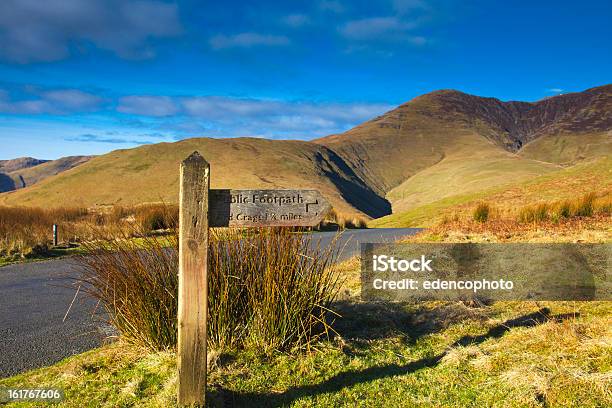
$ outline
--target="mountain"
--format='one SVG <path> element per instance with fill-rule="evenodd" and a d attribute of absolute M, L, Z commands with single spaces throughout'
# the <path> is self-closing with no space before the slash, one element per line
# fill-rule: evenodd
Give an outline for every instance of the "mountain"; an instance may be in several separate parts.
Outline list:
<path fill-rule="evenodd" d="M 20 190 L 0 195 L 0 203 L 15 205 L 84 205 L 131 204 L 155 201 L 176 202 L 178 192 L 178 167 L 181 160 L 196 149 L 211 162 L 212 187 L 220 188 L 318 188 L 339 212 L 377 218 L 388 214 L 408 212 L 460 195 L 467 195 L 548 175 L 593 158 L 610 155 L 612 144 L 612 84 L 576 93 L 557 96 L 536 102 L 505 102 L 492 98 L 479 97 L 452 90 L 436 91 L 413 99 L 395 109 L 343 133 L 322 138 L 311 142 L 246 138 L 224 139 L 199 138 L 115 151 L 92 159 L 85 163 Z"/>
<path fill-rule="evenodd" d="M 0 161 L 0 192 L 6 192 L 27 187 L 47 178 L 54 176 L 88 161 L 94 156 L 69 156 L 54 160 L 42 160 L 31 158 L 31 157 Z"/>
<path fill-rule="evenodd" d="M 600 152 L 609 153 L 612 127 L 612 85 L 606 85 L 581 92 L 555 96 L 536 102 L 503 102 L 494 98 L 479 97 L 452 90 L 436 91 L 416 98 L 383 115 L 344 133 L 323 138 L 316 141 L 334 149 L 358 167 L 365 162 L 371 167 L 383 190 L 393 187 L 410 175 L 410 169 L 419 169 L 444 156 L 442 146 L 462 144 L 461 138 L 467 134 L 475 134 L 488 140 L 504 150 L 514 153 L 527 150 L 534 156 L 538 155 L 538 149 L 526 149 L 529 143 L 538 139 L 572 135 L 581 135 L 572 139 L 572 144 L 586 145 L 593 142 L 603 145 Z M 381 154 L 391 153 L 398 157 L 415 150 L 428 156 L 427 160 L 411 157 L 409 166 L 390 173 L 384 172 L 385 163 L 380 161 Z M 400 151 L 391 152 L 390 145 L 400 147 Z M 581 157 L 574 157 L 568 163 Z"/>
<path fill-rule="evenodd" d="M 557 96 L 538 102 L 502 102 L 497 99 L 479 97 L 452 90 L 437 91 L 416 98 L 381 116 L 356 127 L 342 134 L 329 136 L 315 141 L 335 151 L 368 184 L 392 203 L 394 213 L 409 210 L 453 195 L 479 191 L 491 187 L 525 180 L 557 170 L 560 164 L 571 165 L 585 158 L 609 155 L 612 150 L 612 117 L 612 84 L 577 93 Z"/>
<path fill-rule="evenodd" d="M 0 160 L 0 173 L 9 173 L 15 171 L 24 169 L 38 165 L 50 161 L 48 160 L 41 160 L 30 157 L 23 157 L 9 160 Z"/>

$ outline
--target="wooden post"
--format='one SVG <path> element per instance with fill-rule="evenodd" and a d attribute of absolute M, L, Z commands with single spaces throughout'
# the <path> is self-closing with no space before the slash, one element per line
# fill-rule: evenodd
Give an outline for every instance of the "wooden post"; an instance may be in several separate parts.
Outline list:
<path fill-rule="evenodd" d="M 205 399 L 207 368 L 207 318 L 208 284 L 207 280 L 208 244 L 208 227 L 209 175 L 209 165 L 199 152 L 195 152 L 181 163 L 180 170 L 179 256 L 178 333 L 178 401 L 179 405 L 204 405 Z"/>
<path fill-rule="evenodd" d="M 53 224 L 53 246 L 57 247 L 58 245 L 58 226 L 57 224 Z"/>

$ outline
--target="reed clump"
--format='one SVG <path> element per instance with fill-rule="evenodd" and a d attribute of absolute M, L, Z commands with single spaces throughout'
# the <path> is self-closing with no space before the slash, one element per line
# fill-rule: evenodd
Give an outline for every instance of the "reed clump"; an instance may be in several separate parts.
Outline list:
<path fill-rule="evenodd" d="M 309 347 L 313 341 L 330 331 L 330 305 L 338 291 L 339 279 L 334 267 L 337 254 L 334 244 L 323 248 L 312 245 L 310 234 L 297 234 L 286 228 L 257 230 L 248 235 L 237 229 L 212 230 L 209 239 L 209 298 L 208 343 L 214 349 L 250 348 L 264 352 Z M 166 237 L 145 237 L 137 244 L 129 240 L 118 240 L 101 244 L 89 244 L 88 254 L 79 258 L 82 274 L 77 283 L 102 304 L 124 340 L 157 350 L 175 347 L 177 339 L 178 241 L 176 234 Z"/>
<path fill-rule="evenodd" d="M 178 227 L 178 206 L 174 205 L 153 205 L 149 204 L 136 207 L 133 211 L 134 216 L 142 231 L 148 232 L 160 230 L 172 229 Z"/>
<path fill-rule="evenodd" d="M 474 210 L 473 215 L 473 217 L 472 217 L 474 221 L 482 223 L 486 222 L 489 218 L 491 211 L 491 206 L 487 203 L 479 203 Z"/>
<path fill-rule="evenodd" d="M 542 222 L 547 221 L 550 217 L 549 212 L 551 208 L 547 203 L 541 203 L 534 206 L 528 206 L 523 208 L 519 210 L 518 219 L 519 221 L 525 223 L 536 222 Z"/>

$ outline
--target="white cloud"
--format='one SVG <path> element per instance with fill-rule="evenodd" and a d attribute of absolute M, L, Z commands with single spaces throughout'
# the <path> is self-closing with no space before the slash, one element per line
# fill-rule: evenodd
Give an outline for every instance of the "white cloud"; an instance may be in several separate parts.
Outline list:
<path fill-rule="evenodd" d="M 274 138 L 311 138 L 341 132 L 392 109 L 392 105 L 381 103 L 354 103 L 294 101 L 216 96 L 127 95 L 116 99 L 116 111 L 137 117 L 121 117 L 115 118 L 128 128 L 170 131 L 175 135 L 199 135 L 233 137 L 257 135 Z M 33 86 L 22 87 L 18 97 L 0 88 L 0 113 L 8 114 L 49 115 L 63 115 L 72 113 L 105 112 L 113 105 L 112 100 L 76 89 L 43 89 Z M 75 135 L 74 141 L 114 143 L 131 143 L 136 139 L 108 133 L 101 135 L 95 130 Z M 147 140 L 152 140 L 151 134 L 147 134 Z"/>
<path fill-rule="evenodd" d="M 373 118 L 393 108 L 391 105 L 379 103 L 343 103 L 270 100 L 213 96 L 191 96 L 170 98 L 165 96 L 147 96 L 148 99 L 129 97 L 122 98 L 122 101 L 138 102 L 129 113 L 152 117 L 157 116 L 165 116 L 166 111 L 158 109 L 159 105 L 167 105 L 171 111 L 178 110 L 175 115 L 157 123 L 160 129 L 174 131 L 181 135 L 195 136 L 200 135 L 229 137 L 258 135 L 268 137 L 302 138 L 321 136 L 344 131 L 362 122 Z M 126 113 L 125 103 L 117 108 Z M 147 100 L 151 106 L 156 108 L 147 108 Z M 155 115 L 155 112 L 164 114 Z"/>
<path fill-rule="evenodd" d="M 0 58 L 12 62 L 20 63 L 43 62 L 59 60 L 69 56 L 72 51 L 92 45 L 112 52 L 124 58 L 151 58 L 155 53 L 148 40 L 152 38 L 163 38 L 177 35 L 182 32 L 176 4 L 149 0 L 4 0 L 0 4 Z"/>
<path fill-rule="evenodd" d="M 179 112 L 179 108 L 176 103 L 172 98 L 165 96 L 128 96 L 120 98 L 117 110 L 122 113 L 142 115 L 160 117 L 173 115 Z"/>
<path fill-rule="evenodd" d="M 209 41 L 210 46 L 214 49 L 239 48 L 247 48 L 255 46 L 284 46 L 289 44 L 290 42 L 289 38 L 283 35 L 272 35 L 249 32 L 232 35 L 217 35 L 211 38 Z"/>
<path fill-rule="evenodd" d="M 291 14 L 282 18 L 282 22 L 287 25 L 294 28 L 298 28 L 308 24 L 311 22 L 309 17 L 307 15 L 303 14 Z"/>
<path fill-rule="evenodd" d="M 560 88 L 549 88 L 545 90 L 547 91 L 545 92 L 550 93 L 554 93 L 558 94 L 564 92 L 564 89 Z"/>
<path fill-rule="evenodd" d="M 270 114 L 274 112 L 280 112 L 282 108 L 282 104 L 272 101 L 264 101 L 252 99 L 242 99 L 222 97 L 211 96 L 209 97 L 193 97 L 187 98 L 183 101 L 183 105 L 187 114 L 210 119 L 229 118 L 235 115 L 239 115 L 238 120 L 242 117 L 264 114 Z"/>
<path fill-rule="evenodd" d="M 89 112 L 98 109 L 104 101 L 104 99 L 96 95 L 76 89 L 57 89 L 59 90 L 36 91 L 36 93 L 26 98 L 15 99 L 10 97 L 10 94 L 5 90 L 0 92 L 0 113 L 13 114 L 65 114 L 79 112 Z"/>
<path fill-rule="evenodd" d="M 332 0 L 323 0 L 318 3 L 320 9 L 325 11 L 329 11 L 337 13 L 342 13 L 345 9 L 343 5 L 340 1 Z"/>
<path fill-rule="evenodd" d="M 102 143 L 107 144 L 127 144 L 134 145 L 151 144 L 157 142 L 147 139 L 134 138 L 124 137 L 110 137 L 107 135 L 102 135 L 90 133 L 86 133 L 75 136 L 69 137 L 64 138 L 64 140 L 72 142 Z M 143 135 L 142 136 L 147 137 L 150 135 Z"/>
<path fill-rule="evenodd" d="M 76 89 L 63 89 L 59 90 L 44 91 L 41 95 L 42 98 L 50 103 L 57 104 L 65 109 L 76 110 L 89 110 L 97 108 L 102 103 L 102 98 L 96 95 L 92 94 Z"/>
<path fill-rule="evenodd" d="M 391 17 L 376 17 L 350 21 L 341 26 L 339 31 L 345 38 L 353 40 L 364 40 L 385 39 L 402 34 L 409 30 L 416 28 L 417 24 L 413 22 L 407 22 L 403 21 L 397 17 L 393 16 Z"/>
<path fill-rule="evenodd" d="M 340 132 L 348 129 L 362 122 L 373 118 L 393 108 L 389 104 L 371 103 L 360 103 L 296 102 L 207 96 L 186 98 L 182 100 L 185 113 L 195 119 L 205 121 L 210 134 L 217 134 L 223 136 L 243 136 L 256 134 L 268 137 L 319 136 Z"/>

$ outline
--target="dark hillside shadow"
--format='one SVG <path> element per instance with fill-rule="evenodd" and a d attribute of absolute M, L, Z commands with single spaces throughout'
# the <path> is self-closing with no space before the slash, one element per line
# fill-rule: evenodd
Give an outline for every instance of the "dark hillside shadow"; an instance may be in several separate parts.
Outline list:
<path fill-rule="evenodd" d="M 12 191 L 16 188 L 14 180 L 9 176 L 3 173 L 0 173 L 0 193 L 5 192 Z"/>
<path fill-rule="evenodd" d="M 343 372 L 321 383 L 296 387 L 279 394 L 269 393 L 242 393 L 221 389 L 211 391 L 209 400 L 213 406 L 236 407 L 248 406 L 267 407 L 276 407 L 285 406 L 298 399 L 315 395 L 337 392 L 344 388 L 381 379 L 397 376 L 410 374 L 422 369 L 434 367 L 441 361 L 448 351 L 436 355 L 423 358 L 403 365 L 393 364 L 368 368 L 364 370 Z M 477 336 L 465 336 L 453 343 L 451 347 L 479 344 L 487 340 L 501 337 L 512 328 L 525 327 L 533 327 L 548 321 L 560 321 L 578 316 L 574 314 L 550 315 L 550 309 L 544 308 L 536 312 L 509 320 L 488 330 L 485 334 Z"/>
<path fill-rule="evenodd" d="M 391 214 L 391 203 L 377 194 L 363 182 L 347 164 L 334 152 L 328 149 L 329 158 L 324 157 L 324 155 L 318 152 L 315 158 L 328 179 L 333 183 L 340 192 L 344 200 L 357 209 L 370 216 L 376 218 Z M 351 179 L 346 179 L 339 176 L 338 169 L 344 174 L 348 175 Z"/>

